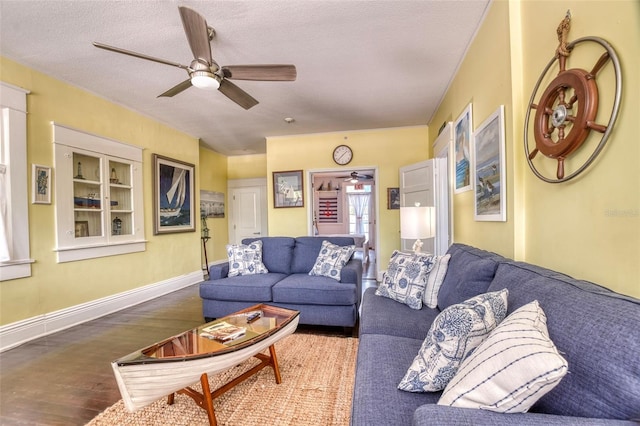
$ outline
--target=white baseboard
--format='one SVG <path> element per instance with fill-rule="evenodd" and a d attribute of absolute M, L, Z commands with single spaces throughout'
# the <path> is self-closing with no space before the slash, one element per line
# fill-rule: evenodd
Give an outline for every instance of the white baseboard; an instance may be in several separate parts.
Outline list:
<path fill-rule="evenodd" d="M 5 325 L 0 327 L 0 352 L 7 350 L 37 338 L 63 330 L 77 325 L 138 304 L 202 281 L 203 277 L 202 271 L 197 271 L 149 285 L 88 302 Z"/>

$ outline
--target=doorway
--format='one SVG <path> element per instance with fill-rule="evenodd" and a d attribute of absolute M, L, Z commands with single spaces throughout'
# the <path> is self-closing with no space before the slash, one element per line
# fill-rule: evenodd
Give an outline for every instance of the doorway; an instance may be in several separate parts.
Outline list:
<path fill-rule="evenodd" d="M 367 261 L 369 250 L 375 249 L 377 242 L 377 219 L 378 215 L 376 181 L 377 168 L 357 168 L 355 169 L 332 169 L 313 171 L 309 172 L 309 182 L 311 206 L 309 217 L 309 235 L 347 235 L 353 237 L 358 251 L 362 253 L 363 261 Z"/>

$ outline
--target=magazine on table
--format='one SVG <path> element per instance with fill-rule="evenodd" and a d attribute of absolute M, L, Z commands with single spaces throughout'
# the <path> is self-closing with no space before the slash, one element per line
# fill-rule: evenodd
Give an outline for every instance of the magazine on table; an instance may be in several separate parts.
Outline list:
<path fill-rule="evenodd" d="M 234 325 L 223 321 L 204 328 L 201 333 L 202 336 L 220 341 L 225 342 L 232 340 L 245 335 L 247 328 Z"/>

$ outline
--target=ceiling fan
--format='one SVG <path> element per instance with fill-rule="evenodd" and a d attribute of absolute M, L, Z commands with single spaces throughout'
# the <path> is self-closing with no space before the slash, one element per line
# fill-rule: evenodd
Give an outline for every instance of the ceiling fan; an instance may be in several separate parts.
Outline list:
<path fill-rule="evenodd" d="M 350 182 L 355 183 L 361 180 L 369 180 L 373 179 L 373 175 L 364 174 L 360 174 L 355 171 L 348 176 L 341 176 L 341 178 L 345 178 L 344 181 L 352 181 Z"/>
<path fill-rule="evenodd" d="M 214 29 L 208 26 L 204 17 L 195 11 L 187 7 L 179 6 L 179 10 L 185 32 L 194 58 L 189 66 L 96 42 L 92 43 L 95 47 L 159 63 L 177 67 L 187 71 L 189 78 L 161 94 L 157 97 L 173 97 L 192 86 L 210 90 L 218 90 L 242 107 L 248 110 L 259 102 L 229 80 L 280 81 L 296 81 L 297 74 L 295 66 L 274 64 L 266 65 L 232 65 L 220 67 L 212 57 L 210 42 L 212 41 L 215 35 Z"/>

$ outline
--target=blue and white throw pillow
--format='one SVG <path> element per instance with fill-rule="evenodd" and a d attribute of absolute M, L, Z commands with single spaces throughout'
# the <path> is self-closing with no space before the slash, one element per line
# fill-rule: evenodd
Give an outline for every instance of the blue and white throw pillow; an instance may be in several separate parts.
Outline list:
<path fill-rule="evenodd" d="M 383 296 L 407 305 L 413 309 L 422 309 L 423 296 L 427 281 L 427 277 L 434 266 L 434 257 L 426 254 L 405 253 L 395 250 L 391 256 L 387 270 L 383 275 L 382 281 L 376 291 L 376 295 Z"/>
<path fill-rule="evenodd" d="M 341 277 L 341 270 L 347 263 L 351 257 L 355 249 L 355 245 L 343 246 L 336 245 L 324 240 L 316 261 L 312 269 L 310 270 L 309 275 L 324 276 L 340 281 Z"/>
<path fill-rule="evenodd" d="M 568 363 L 559 353 L 556 347 L 549 337 L 546 322 L 546 315 L 536 300 L 511 313 L 468 358 L 462 362 L 457 373 L 443 392 L 437 404 L 457 407 L 481 409 L 503 413 L 525 413 L 537 401 L 556 386 L 567 373 Z"/>
<path fill-rule="evenodd" d="M 432 309 L 437 307 L 438 300 L 437 300 L 439 291 L 447 272 L 448 267 L 448 263 L 451 257 L 451 254 L 447 254 L 442 256 L 434 256 L 435 261 L 433 269 L 429 273 L 424 293 L 423 304 Z"/>
<path fill-rule="evenodd" d="M 248 245 L 226 245 L 229 264 L 229 277 L 241 275 L 247 275 L 269 273 L 262 261 L 262 241 L 258 240 Z"/>
<path fill-rule="evenodd" d="M 398 389 L 411 392 L 423 392 L 438 391 L 444 389 L 456 373 L 463 360 L 477 348 L 506 316 L 508 289 L 479 295 L 459 304 L 451 305 L 441 312 L 434 320 L 417 356 L 398 386 Z"/>

